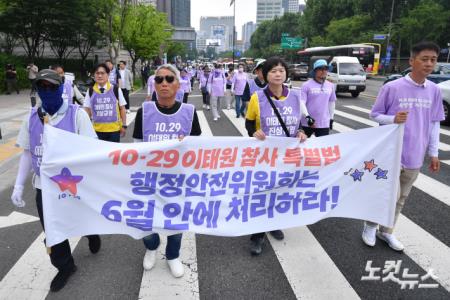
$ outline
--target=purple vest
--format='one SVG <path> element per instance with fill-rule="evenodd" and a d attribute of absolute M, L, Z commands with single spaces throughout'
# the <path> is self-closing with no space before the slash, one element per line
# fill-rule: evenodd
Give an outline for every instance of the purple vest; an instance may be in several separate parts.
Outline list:
<path fill-rule="evenodd" d="M 190 80 L 188 76 L 184 77 L 186 78 L 181 77 L 180 80 L 180 89 L 183 90 L 184 93 L 189 93 L 190 91 Z"/>
<path fill-rule="evenodd" d="M 142 122 L 143 134 L 143 138 L 144 142 L 149 142 L 169 140 L 178 138 L 180 135 L 189 136 L 191 131 L 194 114 L 194 106 L 190 104 L 186 104 L 182 103 L 181 106 L 176 113 L 168 115 L 161 112 L 158 109 L 155 102 L 146 101 L 142 105 L 142 114 L 143 118 Z"/>
<path fill-rule="evenodd" d="M 250 96 L 252 96 L 254 92 L 258 91 L 259 90 L 263 90 L 263 88 L 261 88 L 256 84 L 255 79 L 250 79 L 249 82 L 249 86 Z"/>
<path fill-rule="evenodd" d="M 216 77 L 213 71 L 210 76 L 209 81 L 211 84 L 211 96 L 216 96 L 223 97 L 224 95 L 224 90 L 226 79 L 225 80 L 225 76 L 221 71 L 220 74 Z"/>
<path fill-rule="evenodd" d="M 114 88 L 111 84 L 111 88 L 103 94 L 100 94 L 94 91 L 90 98 L 91 102 L 92 117 L 94 123 L 115 123 L 119 120 L 117 110 L 118 112 L 118 101 L 114 93 Z"/>
<path fill-rule="evenodd" d="M 64 88 L 62 97 L 66 102 L 67 100 L 69 104 L 72 103 L 73 95 L 73 90 L 72 81 L 65 79 L 64 86 Z"/>
<path fill-rule="evenodd" d="M 114 85 L 117 85 L 118 81 L 117 83 L 117 77 L 116 79 L 117 75 L 116 68 L 112 68 L 114 69 L 110 70 L 109 77 L 109 82 Z"/>
<path fill-rule="evenodd" d="M 31 155 L 32 159 L 32 166 L 35 174 L 40 175 L 40 166 L 42 158 L 43 150 L 42 146 L 43 132 L 44 127 L 38 115 L 37 108 L 33 108 L 30 115 L 29 124 L 30 150 Z M 76 129 L 76 113 L 79 106 L 73 104 L 69 104 L 68 108 L 64 116 L 59 123 L 53 126 L 54 127 L 75 133 Z"/>
<path fill-rule="evenodd" d="M 294 90 L 290 90 L 285 100 L 272 100 L 278 110 L 289 132 L 291 137 L 295 137 L 299 128 L 301 119 L 300 94 Z M 277 117 L 262 89 L 256 92 L 258 96 L 260 111 L 260 119 L 261 129 L 267 136 L 276 136 L 287 137 L 283 129 L 279 122 Z"/>
<path fill-rule="evenodd" d="M 234 84 L 235 95 L 240 96 L 242 96 L 244 92 L 247 81 L 247 75 L 245 72 L 239 73 L 241 72 L 236 72 L 238 73 L 235 73 L 232 82 L 233 80 Z"/>

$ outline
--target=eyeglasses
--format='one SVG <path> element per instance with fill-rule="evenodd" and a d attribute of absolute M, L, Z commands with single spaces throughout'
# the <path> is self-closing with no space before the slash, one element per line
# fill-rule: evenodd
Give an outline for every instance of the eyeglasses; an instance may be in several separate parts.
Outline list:
<path fill-rule="evenodd" d="M 46 90 L 55 91 L 59 88 L 59 86 L 43 80 L 37 84 L 38 89 L 42 90 Z"/>
<path fill-rule="evenodd" d="M 170 75 L 165 75 L 167 76 L 156 76 L 154 77 L 155 83 L 160 84 L 165 80 L 169 84 L 174 82 L 175 81 L 175 77 Z"/>

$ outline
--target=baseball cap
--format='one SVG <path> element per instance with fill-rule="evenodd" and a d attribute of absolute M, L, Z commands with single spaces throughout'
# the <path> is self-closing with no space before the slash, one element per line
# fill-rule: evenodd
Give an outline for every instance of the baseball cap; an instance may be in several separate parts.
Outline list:
<path fill-rule="evenodd" d="M 59 85 L 58 86 L 62 84 L 62 79 L 56 71 L 49 69 L 44 69 L 40 71 L 39 71 L 37 75 L 35 80 L 36 82 L 37 83 L 42 80 L 48 81 L 49 82 L 55 85 Z"/>
<path fill-rule="evenodd" d="M 313 70 L 314 70 L 321 67 L 328 67 L 328 65 L 326 61 L 327 60 L 321 59 L 320 59 L 316 61 L 313 66 Z"/>
<path fill-rule="evenodd" d="M 263 63 L 267 60 L 264 59 L 262 59 L 258 61 L 252 72 L 254 73 L 257 69 L 262 67 Z"/>

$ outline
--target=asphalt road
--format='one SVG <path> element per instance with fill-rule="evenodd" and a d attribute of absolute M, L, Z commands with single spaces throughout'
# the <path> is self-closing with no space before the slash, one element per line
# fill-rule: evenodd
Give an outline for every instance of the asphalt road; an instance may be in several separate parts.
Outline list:
<path fill-rule="evenodd" d="M 326 219 L 307 227 L 288 230 L 284 241 L 266 240 L 263 254 L 258 257 L 252 257 L 249 252 L 249 236 L 228 238 L 203 235 L 185 236 L 183 242 L 182 257 L 187 273 L 182 279 L 170 278 L 164 259 L 159 259 L 154 270 L 143 272 L 142 261 L 145 250 L 142 241 L 125 236 L 114 235 L 102 236 L 102 250 L 96 256 L 89 253 L 86 239 L 82 238 L 73 250 L 78 269 L 64 289 L 57 293 L 48 293 L 48 286 L 54 272 L 45 253 L 41 226 L 35 219 L 15 225 L 6 220 L 0 230 L 0 299 L 244 299 L 371 299 L 450 299 L 450 281 L 450 151 L 440 151 L 440 158 L 445 161 L 439 174 L 431 174 L 424 165 L 422 174 L 407 201 L 397 228 L 399 238 L 406 246 L 405 253 L 396 253 L 379 240 L 374 248 L 365 247 L 361 239 L 362 221 L 350 219 Z M 0 122 L 6 138 L 0 145 L 0 219 L 15 212 L 37 217 L 34 199 L 34 192 L 29 181 L 23 194 L 28 206 L 22 209 L 15 208 L 10 201 L 19 155 L 13 152 L 8 144 L 17 134 L 20 122 L 26 114 L 28 99 L 10 100 L 6 99 L 0 102 Z M 357 99 L 345 94 L 338 95 L 335 120 L 339 132 L 369 127 L 367 110 L 372 106 L 382 82 L 369 79 L 367 89 Z M 372 267 L 383 268 L 387 261 L 400 261 L 401 267 L 396 277 L 406 279 L 404 270 L 408 269 L 407 273 L 423 276 L 432 268 L 438 279 L 423 282 L 438 284 L 435 288 L 402 289 L 398 282 L 360 279 L 369 274 L 365 269 L 368 261 L 372 261 Z M 233 123 L 235 116 L 233 111 L 224 110 L 219 122 L 213 122 L 211 112 L 202 110 L 201 99 L 197 88 L 188 101 L 196 106 L 198 114 L 205 117 L 202 126 L 210 130 L 213 136 L 239 136 L 243 133 Z M 133 111 L 144 101 L 145 93 L 139 92 L 131 96 Z M 441 142 L 445 145 L 450 145 L 450 128 L 442 126 Z M 122 142 L 132 142 L 133 121 L 129 127 L 127 136 Z M 296 88 L 304 82 L 294 82 Z"/>

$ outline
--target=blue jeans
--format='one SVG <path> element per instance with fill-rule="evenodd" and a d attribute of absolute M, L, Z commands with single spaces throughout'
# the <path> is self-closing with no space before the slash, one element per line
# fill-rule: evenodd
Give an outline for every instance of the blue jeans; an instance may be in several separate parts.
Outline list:
<path fill-rule="evenodd" d="M 245 106 L 243 101 L 241 106 L 242 95 L 235 95 L 235 105 L 236 117 L 240 117 L 239 116 L 244 114 L 245 108 Z"/>
<path fill-rule="evenodd" d="M 179 253 L 181 247 L 182 233 L 178 234 L 167 236 L 166 255 L 166 259 L 169 260 L 175 259 L 179 257 Z M 143 240 L 145 247 L 149 250 L 156 250 L 160 244 L 160 239 L 159 234 L 155 233 L 152 234 L 143 238 Z"/>

